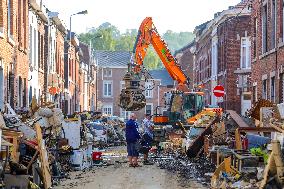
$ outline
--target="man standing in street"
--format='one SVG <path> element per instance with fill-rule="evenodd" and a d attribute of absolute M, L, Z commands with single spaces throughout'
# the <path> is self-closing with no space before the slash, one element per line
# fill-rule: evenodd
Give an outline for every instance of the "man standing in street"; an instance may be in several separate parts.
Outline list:
<path fill-rule="evenodd" d="M 126 126 L 126 130 L 125 134 L 126 136 L 127 148 L 129 164 L 130 167 L 137 167 L 139 166 L 137 161 L 139 154 L 137 147 L 138 145 L 139 139 L 141 138 L 138 131 L 138 125 L 136 121 L 136 115 L 133 113 L 130 114 L 130 119 L 127 121 Z"/>
<path fill-rule="evenodd" d="M 154 125 L 151 121 L 152 116 L 150 114 L 146 114 L 146 116 L 144 120 L 143 121 L 143 127 L 144 131 L 143 135 L 142 144 L 141 144 L 143 147 L 144 160 L 143 164 L 146 165 L 153 165 L 153 163 L 148 160 L 148 155 L 150 150 L 152 146 L 153 138 L 154 137 L 153 134 Z"/>

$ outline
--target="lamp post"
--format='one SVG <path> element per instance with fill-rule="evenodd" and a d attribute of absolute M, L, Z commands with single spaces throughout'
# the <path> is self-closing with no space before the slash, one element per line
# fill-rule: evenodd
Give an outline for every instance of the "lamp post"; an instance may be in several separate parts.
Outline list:
<path fill-rule="evenodd" d="M 84 14 L 83 15 L 88 14 L 88 12 L 89 11 L 86 10 L 82 11 L 75 13 L 70 16 L 70 23 L 69 38 L 69 49 L 71 52 L 72 38 L 72 16 Z M 74 95 L 75 103 L 75 112 L 77 109 L 77 88 L 76 73 L 76 65 L 75 68 L 75 91 Z"/>

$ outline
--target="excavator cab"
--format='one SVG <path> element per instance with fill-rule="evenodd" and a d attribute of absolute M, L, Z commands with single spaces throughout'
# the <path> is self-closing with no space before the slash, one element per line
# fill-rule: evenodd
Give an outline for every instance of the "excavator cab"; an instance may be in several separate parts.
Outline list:
<path fill-rule="evenodd" d="M 204 108 L 203 95 L 199 93 L 195 92 L 181 92 L 179 93 L 175 93 L 172 95 L 172 99 L 170 107 L 169 118 L 169 122 L 171 123 L 175 123 L 179 121 L 183 123 L 185 123 L 187 119 L 194 116 L 198 113 Z"/>
<path fill-rule="evenodd" d="M 204 106 L 203 97 L 203 93 L 197 92 L 187 92 L 177 91 L 173 91 L 171 92 L 165 93 L 165 104 L 168 110 L 164 112 L 163 115 L 158 114 L 154 115 L 154 123 L 157 125 L 163 125 L 167 124 L 174 125 L 179 122 L 184 123 L 186 123 L 188 119 L 194 116 L 203 110 Z"/>

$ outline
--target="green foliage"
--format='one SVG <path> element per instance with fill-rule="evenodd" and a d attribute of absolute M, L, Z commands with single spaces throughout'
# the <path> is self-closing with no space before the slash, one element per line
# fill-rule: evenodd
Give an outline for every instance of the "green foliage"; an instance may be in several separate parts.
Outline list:
<path fill-rule="evenodd" d="M 121 33 L 116 27 L 107 22 L 102 24 L 98 28 L 94 28 L 87 33 L 83 33 L 79 35 L 79 40 L 87 44 L 92 44 L 92 48 L 96 50 L 124 51 L 130 51 L 132 52 L 134 44 L 136 39 L 137 33 L 137 29 L 128 29 L 125 33 Z M 172 53 L 181 48 L 193 40 L 194 36 L 192 32 L 183 32 L 177 33 L 169 30 L 163 35 L 162 35 Z M 149 69 L 155 69 L 164 68 L 159 58 L 154 49 L 150 47 L 147 52 L 144 62 L 145 67 Z"/>
<path fill-rule="evenodd" d="M 258 148 L 251 148 L 250 151 L 253 155 L 260 156 L 262 156 L 264 160 L 265 164 L 267 164 L 267 161 L 269 157 L 269 155 L 266 151 L 262 150 L 259 146 Z"/>

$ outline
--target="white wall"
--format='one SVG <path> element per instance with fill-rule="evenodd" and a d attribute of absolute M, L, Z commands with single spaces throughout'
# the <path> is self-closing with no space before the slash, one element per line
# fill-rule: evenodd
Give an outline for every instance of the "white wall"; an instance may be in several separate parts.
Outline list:
<path fill-rule="evenodd" d="M 29 86 L 28 91 L 29 96 L 28 97 L 28 102 L 29 104 L 31 99 L 30 96 L 32 93 L 32 98 L 35 94 L 36 98 L 38 98 L 39 89 L 39 85 L 38 80 L 39 80 L 38 75 L 38 35 L 37 18 L 33 11 L 29 11 L 29 44 L 30 42 L 29 48 L 30 52 L 29 61 L 30 67 L 32 70 L 30 69 L 29 71 L 28 86 Z"/>

